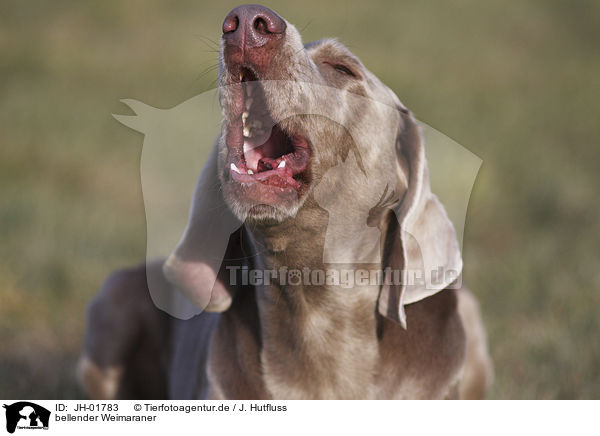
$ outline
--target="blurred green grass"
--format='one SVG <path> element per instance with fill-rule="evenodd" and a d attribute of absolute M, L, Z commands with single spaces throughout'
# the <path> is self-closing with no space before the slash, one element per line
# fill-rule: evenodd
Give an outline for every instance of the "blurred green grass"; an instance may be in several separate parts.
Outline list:
<path fill-rule="evenodd" d="M 596 199 L 600 182 L 600 45 L 600 3 L 592 1 L 460 2 L 327 2 L 309 0 L 302 2 L 266 3 L 301 28 L 305 40 L 337 35 L 423 120 L 481 157 L 484 162 L 472 196 L 464 235 L 465 280 L 480 299 L 496 369 L 496 380 L 490 398 L 600 398 L 600 248 L 600 204 Z M 79 398 L 73 375 L 81 339 L 85 304 L 109 270 L 141 261 L 145 253 L 145 219 L 139 177 L 139 161 L 142 137 L 112 120 L 111 113 L 126 113 L 118 99 L 135 98 L 157 107 L 171 107 L 214 86 L 218 36 L 223 16 L 237 3 L 73 2 L 0 2 L 0 351 L 0 398 Z"/>

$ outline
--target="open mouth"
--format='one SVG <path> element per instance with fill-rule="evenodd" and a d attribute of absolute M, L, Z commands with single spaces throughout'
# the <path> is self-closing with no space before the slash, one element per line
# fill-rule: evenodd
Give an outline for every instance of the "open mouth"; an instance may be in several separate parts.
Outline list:
<path fill-rule="evenodd" d="M 310 160 L 310 148 L 307 140 L 301 136 L 287 132 L 273 119 L 268 109 L 263 88 L 256 75 L 250 68 L 241 67 L 239 74 L 241 88 L 235 94 L 236 115 L 229 122 L 227 137 L 227 145 L 230 151 L 229 168 L 232 180 L 244 185 L 258 184 L 282 190 L 294 189 L 299 195 L 308 182 L 308 167 Z"/>

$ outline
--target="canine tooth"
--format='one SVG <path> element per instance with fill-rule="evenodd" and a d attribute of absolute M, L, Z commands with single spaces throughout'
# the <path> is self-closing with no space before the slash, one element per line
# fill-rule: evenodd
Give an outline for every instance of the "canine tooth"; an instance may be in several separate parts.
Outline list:
<path fill-rule="evenodd" d="M 284 168 L 286 164 L 286 161 L 284 160 L 282 160 L 279 164 L 277 168 Z"/>
<path fill-rule="evenodd" d="M 232 170 L 239 174 L 241 174 L 240 170 L 237 167 L 234 163 L 231 163 L 230 167 L 231 169 Z"/>
<path fill-rule="evenodd" d="M 245 123 L 247 119 L 249 116 L 249 111 L 248 113 L 247 111 L 242 114 L 242 119 L 244 123 Z"/>
<path fill-rule="evenodd" d="M 250 131 L 249 127 L 245 126 L 244 125 L 243 132 L 243 136 L 246 137 L 250 137 Z"/>
<path fill-rule="evenodd" d="M 254 174 L 253 170 L 249 169 L 248 168 L 247 173 L 251 175 Z"/>
<path fill-rule="evenodd" d="M 253 102 L 253 98 L 249 97 L 245 100 L 245 108 L 248 110 L 250 110 L 251 107 Z"/>

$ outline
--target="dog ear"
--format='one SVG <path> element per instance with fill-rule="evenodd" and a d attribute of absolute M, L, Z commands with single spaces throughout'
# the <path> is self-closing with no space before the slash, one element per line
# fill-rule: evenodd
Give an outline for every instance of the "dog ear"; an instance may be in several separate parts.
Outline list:
<path fill-rule="evenodd" d="M 222 266 L 227 255 L 228 245 L 230 250 L 240 239 L 231 235 L 243 225 L 230 211 L 223 199 L 218 176 L 217 159 L 217 147 L 215 146 L 199 177 L 194 194 L 187 226 L 180 242 L 164 264 L 163 270 L 168 280 L 173 284 L 196 306 L 208 312 L 223 312 L 231 306 L 233 289 L 228 283 L 227 273 Z"/>
<path fill-rule="evenodd" d="M 446 288 L 459 277 L 462 267 L 462 260 L 454 228 L 446 213 L 445 209 L 430 189 L 428 170 L 420 128 L 410 112 L 400 108 L 401 124 L 396 144 L 399 167 L 408 172 L 408 186 L 402 199 L 389 215 L 388 226 L 384 248 L 384 279 L 379 298 L 378 309 L 381 314 L 399 323 L 406 329 L 406 318 L 404 306 L 421 300 Z"/>

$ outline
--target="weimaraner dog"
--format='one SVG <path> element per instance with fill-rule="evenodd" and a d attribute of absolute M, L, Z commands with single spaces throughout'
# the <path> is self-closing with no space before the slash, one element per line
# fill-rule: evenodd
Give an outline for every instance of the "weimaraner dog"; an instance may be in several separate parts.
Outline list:
<path fill-rule="evenodd" d="M 422 137 L 417 122 L 392 91 L 380 82 L 349 50 L 332 38 L 303 45 L 297 29 L 270 9 L 251 4 L 233 9 L 224 19 L 219 72 L 219 96 L 223 114 L 222 133 L 199 179 L 186 232 L 169 259 L 112 274 L 89 308 L 86 338 L 78 376 L 89 397 L 100 398 L 320 399 L 482 399 L 493 377 L 479 308 L 471 293 L 459 285 L 462 261 L 455 232 L 440 201 L 431 193 Z M 172 318 L 154 307 L 147 291 L 151 285 L 176 290 L 204 311 L 187 321 Z M 329 276 L 334 270 L 371 278 L 371 271 L 382 280 L 355 280 L 344 286 Z M 298 271 L 285 281 L 264 272 Z M 419 280 L 396 280 L 397 273 L 413 272 Z M 432 279 L 428 277 L 435 271 L 455 272 Z"/>

